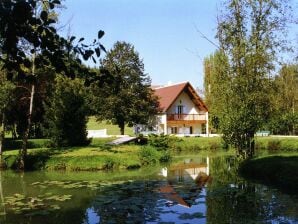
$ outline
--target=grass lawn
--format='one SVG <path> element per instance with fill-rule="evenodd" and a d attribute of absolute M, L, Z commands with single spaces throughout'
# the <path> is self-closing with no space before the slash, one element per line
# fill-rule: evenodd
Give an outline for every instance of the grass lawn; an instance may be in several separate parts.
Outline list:
<path fill-rule="evenodd" d="M 117 168 L 129 168 L 140 167 L 139 152 L 140 146 L 134 145 L 109 146 L 105 144 L 113 139 L 108 138 L 106 139 L 93 139 L 92 143 L 88 146 L 82 147 L 62 148 L 58 149 L 44 148 L 28 149 L 28 159 L 27 163 L 29 165 L 28 169 L 39 169 L 56 170 L 60 169 L 67 170 L 99 170 Z M 18 151 L 16 150 L 12 150 L 4 152 L 4 158 L 10 168 L 17 157 Z"/>
<path fill-rule="evenodd" d="M 90 130 L 94 130 L 107 129 L 107 134 L 110 135 L 120 135 L 120 131 L 119 127 L 108 122 L 107 121 L 97 122 L 94 116 L 90 116 L 87 125 L 87 129 Z M 134 135 L 132 127 L 125 126 L 125 134 L 128 135 Z"/>
<path fill-rule="evenodd" d="M 247 161 L 243 163 L 240 167 L 240 172 L 244 177 L 252 179 L 260 182 L 266 184 L 271 185 L 284 191 L 288 193 L 298 194 L 298 152 L 294 152 L 290 153 L 281 153 L 274 155 L 262 157 L 255 158 Z"/>

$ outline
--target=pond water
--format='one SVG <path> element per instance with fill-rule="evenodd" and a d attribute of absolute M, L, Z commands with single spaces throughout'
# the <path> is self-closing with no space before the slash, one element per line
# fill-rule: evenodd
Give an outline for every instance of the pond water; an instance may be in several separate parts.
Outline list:
<path fill-rule="evenodd" d="M 0 224 L 35 224 L 60 223 L 83 224 L 110 223 L 245 223 L 298 223 L 298 197 L 294 195 L 288 195 L 274 189 L 242 179 L 236 172 L 238 164 L 236 159 L 232 157 L 209 157 L 191 156 L 182 157 L 170 165 L 162 167 L 148 167 L 144 169 L 130 171 L 104 172 L 41 172 L 15 173 L 11 171 L 0 172 Z"/>

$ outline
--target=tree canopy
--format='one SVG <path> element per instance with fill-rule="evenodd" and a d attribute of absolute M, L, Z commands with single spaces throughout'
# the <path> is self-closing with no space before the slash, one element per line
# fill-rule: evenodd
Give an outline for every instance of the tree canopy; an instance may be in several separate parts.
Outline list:
<path fill-rule="evenodd" d="M 276 52 L 283 49 L 286 46 L 284 40 L 288 15 L 287 11 L 289 8 L 287 1 L 274 0 L 270 1 L 258 0 L 254 1 L 244 0 L 227 0 L 224 5 L 224 9 L 219 17 L 217 35 L 220 45 L 220 50 L 228 60 L 228 67 L 224 66 L 221 76 L 220 90 L 222 95 L 221 100 L 222 110 L 218 113 L 219 121 L 219 127 L 226 142 L 233 145 L 237 149 L 238 153 L 245 157 L 254 155 L 254 135 L 259 128 L 268 120 L 270 102 L 269 97 L 269 80 L 272 75 L 277 57 Z M 215 88 L 210 91 L 217 91 Z"/>
<path fill-rule="evenodd" d="M 126 124 L 130 126 L 137 124 L 147 124 L 150 116 L 156 114 L 158 110 L 158 102 L 156 97 L 154 97 L 153 92 L 150 87 L 151 81 L 148 75 L 144 73 L 144 65 L 142 61 L 139 57 L 139 55 L 131 44 L 124 42 L 116 42 L 111 50 L 107 52 L 106 56 L 102 59 L 101 63 L 103 70 L 107 70 L 113 79 L 108 83 L 103 84 L 99 87 L 95 82 L 93 86 L 93 99 L 92 99 L 96 115 L 99 120 L 106 119 L 119 126 L 121 134 L 124 134 L 124 128 Z"/>
<path fill-rule="evenodd" d="M 0 60 L 3 64 L 2 69 L 5 69 L 7 78 L 17 84 L 20 82 L 25 82 L 29 85 L 28 89 L 30 93 L 28 107 L 28 111 L 24 112 L 27 122 L 27 126 L 24 132 L 23 139 L 23 146 L 19 152 L 18 169 L 24 169 L 24 161 L 27 154 L 27 141 L 29 136 L 31 125 L 32 115 L 34 111 L 34 98 L 36 90 L 36 84 L 39 77 L 35 71 L 49 66 L 54 68 L 56 72 L 74 78 L 78 70 L 82 74 L 86 74 L 89 79 L 93 73 L 89 73 L 90 70 L 83 66 L 80 66 L 81 58 L 85 60 L 91 59 L 96 63 L 95 54 L 98 58 L 102 50 L 105 50 L 99 41 L 105 33 L 101 29 L 92 44 L 84 44 L 84 37 L 76 41 L 76 37 L 65 38 L 59 35 L 55 27 L 57 20 L 51 15 L 55 14 L 55 9 L 62 3 L 58 0 L 12 0 L 10 1 L 0 1 Z M 69 63 L 75 59 L 76 63 Z"/>

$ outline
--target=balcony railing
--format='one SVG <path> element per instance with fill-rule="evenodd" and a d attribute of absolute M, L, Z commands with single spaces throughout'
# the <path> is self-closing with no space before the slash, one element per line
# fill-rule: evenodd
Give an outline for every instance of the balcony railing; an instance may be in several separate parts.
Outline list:
<path fill-rule="evenodd" d="M 167 114 L 167 120 L 170 121 L 184 120 L 185 121 L 205 121 L 206 119 L 206 114 Z"/>

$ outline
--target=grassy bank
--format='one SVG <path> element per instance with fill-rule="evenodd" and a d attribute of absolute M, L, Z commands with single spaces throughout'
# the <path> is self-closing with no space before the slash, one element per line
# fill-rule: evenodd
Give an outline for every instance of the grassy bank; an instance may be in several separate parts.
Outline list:
<path fill-rule="evenodd" d="M 32 148 L 28 150 L 28 155 L 26 163 L 26 169 L 33 170 L 45 169 L 48 170 L 66 170 L 77 171 L 104 170 L 120 168 L 129 169 L 159 163 L 166 159 L 165 154 L 151 147 L 146 147 L 132 144 L 117 146 L 110 146 L 105 144 L 113 139 L 106 138 L 108 139 L 93 139 L 92 143 L 88 146 L 82 147 L 60 148 Z M 10 150 L 4 152 L 3 156 L 9 168 L 14 168 L 18 152 L 17 150 Z"/>
<path fill-rule="evenodd" d="M 187 151 L 191 152 L 204 151 L 217 151 L 223 149 L 227 149 L 224 144 L 221 138 L 219 137 L 206 138 L 202 137 L 185 137 L 181 138 L 175 137 L 174 136 L 173 141 L 170 145 L 171 148 L 176 152 L 183 152 Z"/>
<path fill-rule="evenodd" d="M 28 169 L 66 170 L 93 170 L 124 169 L 136 168 L 148 165 L 169 161 L 173 155 L 177 156 L 182 156 L 190 153 L 195 154 L 204 152 L 208 154 L 216 152 L 222 152 L 226 153 L 228 150 L 219 137 L 205 138 L 200 137 L 190 138 L 181 138 L 164 136 L 166 137 L 155 139 L 153 146 L 143 146 L 131 144 L 118 146 L 107 146 L 106 143 L 112 140 L 111 138 L 105 139 L 93 139 L 89 146 L 81 147 L 57 148 L 46 148 L 50 145 L 48 139 L 35 139 L 29 140 L 29 146 L 27 162 Z M 298 139 L 257 138 L 257 150 L 258 154 L 268 154 L 268 150 L 275 153 L 286 151 L 298 152 Z M 7 140 L 4 154 L 4 158 L 9 168 L 14 167 L 18 152 L 16 149 L 21 148 L 21 141 L 17 140 Z M 229 149 L 229 153 L 233 154 L 233 149 Z"/>
<path fill-rule="evenodd" d="M 240 167 L 240 174 L 246 178 L 252 179 L 265 184 L 273 186 L 286 192 L 291 193 L 298 194 L 298 174 L 297 176 L 298 170 L 298 153 L 293 153 L 289 154 L 282 154 L 271 156 L 262 157 L 249 160 L 243 163 Z"/>
<path fill-rule="evenodd" d="M 288 152 L 297 152 L 298 150 L 298 137 L 291 137 L 293 138 L 285 137 L 257 137 L 256 140 L 256 151 L 269 150 L 267 151 L 274 152 L 279 152 L 283 151 Z"/>

